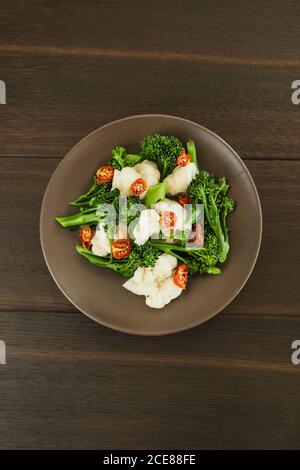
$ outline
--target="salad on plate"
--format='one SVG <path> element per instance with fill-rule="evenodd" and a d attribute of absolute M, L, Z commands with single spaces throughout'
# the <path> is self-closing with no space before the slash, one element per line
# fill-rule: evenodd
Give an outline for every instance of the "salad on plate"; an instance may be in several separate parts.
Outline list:
<path fill-rule="evenodd" d="M 79 242 L 76 246 L 77 252 L 93 264 L 111 269 L 127 279 L 123 287 L 135 294 L 145 296 L 146 304 L 150 307 L 159 309 L 178 297 L 187 286 L 190 275 L 217 275 L 221 273 L 221 266 L 227 259 L 230 247 L 227 217 L 234 210 L 235 202 L 228 195 L 229 185 L 225 177 L 216 178 L 213 174 L 203 169 L 198 163 L 195 143 L 191 139 L 184 145 L 177 137 L 165 135 L 156 134 L 147 136 L 141 141 L 139 153 L 129 153 L 124 146 L 113 147 L 111 158 L 106 164 L 99 167 L 94 176 L 93 183 L 89 190 L 69 204 L 78 208 L 78 212 L 69 216 L 57 217 L 56 221 L 64 228 L 68 228 L 79 233 Z"/>

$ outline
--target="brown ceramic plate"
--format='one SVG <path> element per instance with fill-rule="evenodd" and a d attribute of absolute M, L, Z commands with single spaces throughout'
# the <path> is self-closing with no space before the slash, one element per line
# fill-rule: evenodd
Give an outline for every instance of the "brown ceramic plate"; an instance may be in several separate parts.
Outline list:
<path fill-rule="evenodd" d="M 247 168 L 233 149 L 214 133 L 195 123 L 178 117 L 163 115 L 143 115 L 124 118 L 106 125 L 91 133 L 74 147 L 64 158 L 55 171 L 47 187 L 42 204 L 40 223 L 40 232 L 42 248 L 47 265 L 56 283 L 69 300 L 84 313 L 99 323 L 124 332 L 143 335 L 162 335 L 182 331 L 200 324 L 217 314 L 234 299 L 248 279 L 256 261 L 260 246 L 262 230 L 262 217 L 260 203 L 256 188 Z M 191 278 L 187 290 L 160 311 L 146 307 L 144 296 L 133 295 L 121 286 L 125 280 L 112 271 L 94 266 L 75 252 L 77 235 L 59 226 L 54 220 L 55 216 L 64 215 L 76 210 L 68 206 L 68 202 L 87 191 L 97 168 L 109 160 L 112 148 L 117 145 L 124 145 L 133 152 L 138 150 L 138 144 L 144 136 L 155 132 L 178 136 L 184 143 L 191 137 L 197 145 L 199 165 L 203 168 L 213 172 L 218 176 L 226 176 L 231 186 L 231 195 L 237 202 L 236 210 L 229 217 L 231 251 L 228 259 L 222 267 L 222 274 L 218 276 L 198 276 Z"/>

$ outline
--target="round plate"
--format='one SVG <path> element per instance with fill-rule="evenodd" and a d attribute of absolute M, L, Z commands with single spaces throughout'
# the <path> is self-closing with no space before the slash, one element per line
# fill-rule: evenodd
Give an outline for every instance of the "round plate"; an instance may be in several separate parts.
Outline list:
<path fill-rule="evenodd" d="M 111 328 L 128 333 L 144 335 L 162 335 L 182 331 L 200 324 L 217 314 L 234 299 L 249 277 L 257 258 L 260 246 L 262 229 L 262 218 L 260 202 L 255 185 L 245 165 L 229 145 L 211 131 L 193 122 L 177 117 L 165 115 L 141 115 L 124 118 L 105 125 L 90 134 L 75 146 L 62 160 L 52 176 L 45 193 L 42 205 L 40 221 L 40 232 L 42 248 L 47 265 L 56 283 L 68 299 L 80 310 L 94 320 Z M 133 152 L 137 152 L 139 144 L 143 137 L 155 133 L 175 135 L 185 143 L 190 137 L 196 144 L 200 167 L 227 178 L 231 187 L 230 194 L 236 201 L 236 210 L 229 216 L 230 238 L 230 252 L 228 260 L 222 266 L 222 274 L 218 276 L 208 275 L 192 277 L 187 288 L 180 297 L 174 300 L 161 310 L 152 309 L 146 306 L 144 296 L 134 295 L 121 286 L 126 281 L 113 271 L 93 265 L 75 252 L 78 235 L 60 227 L 54 218 L 77 211 L 67 204 L 89 188 L 96 170 L 110 159 L 111 149 L 117 145 L 123 145 Z"/>

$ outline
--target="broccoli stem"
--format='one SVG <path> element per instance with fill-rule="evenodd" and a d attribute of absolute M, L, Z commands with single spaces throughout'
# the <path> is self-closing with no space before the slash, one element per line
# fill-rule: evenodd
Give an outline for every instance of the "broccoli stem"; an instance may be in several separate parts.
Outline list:
<path fill-rule="evenodd" d="M 164 164 L 161 174 L 161 179 L 160 177 L 161 182 L 163 182 L 167 174 L 168 168 L 168 164 L 166 164 L 168 163 Z"/>
<path fill-rule="evenodd" d="M 181 246 L 175 245 L 168 243 L 159 243 L 150 241 L 151 244 L 165 253 L 175 256 L 180 261 L 185 264 L 189 265 L 189 259 L 184 258 L 181 254 L 178 254 L 178 250 L 181 253 L 185 253 L 191 256 L 195 259 L 199 259 L 198 257 L 201 250 L 205 251 L 205 247 L 193 248 L 185 248 Z M 216 275 L 221 273 L 221 269 L 215 266 L 206 266 L 206 274 L 214 274 Z"/>
<path fill-rule="evenodd" d="M 94 179 L 94 183 L 91 187 L 86 193 L 81 195 L 76 199 L 70 202 L 69 204 L 73 206 L 83 206 L 87 204 L 89 204 L 88 203 L 92 197 L 96 196 L 99 191 L 100 193 L 101 187 L 101 186 L 97 184 L 96 185 L 95 178 Z"/>
<path fill-rule="evenodd" d="M 221 214 L 222 220 L 221 224 L 219 209 L 217 208 L 216 199 L 223 188 L 225 184 L 225 179 L 220 186 L 217 193 L 213 196 L 209 196 L 209 205 L 208 203 L 206 193 L 204 189 L 200 188 L 202 202 L 203 202 L 205 213 L 205 215 L 210 226 L 216 235 L 220 243 L 221 247 L 221 252 L 219 260 L 223 263 L 226 259 L 229 250 L 228 235 L 226 223 L 226 214 Z M 197 158 L 197 154 L 195 145 L 193 140 L 189 140 L 187 143 L 187 149 L 188 153 L 191 157 L 191 162 L 195 163 L 199 171 Z M 223 224 L 223 230 L 221 229 Z M 195 201 L 196 203 L 199 201 Z"/>
<path fill-rule="evenodd" d="M 179 251 L 188 253 L 193 254 L 193 252 L 198 252 L 201 250 L 203 250 L 203 247 L 193 248 L 188 248 L 180 246 L 175 244 L 171 244 L 162 242 L 154 242 L 150 241 L 151 244 L 157 248 L 162 250 L 165 251 L 167 250 L 172 251 Z"/>
<path fill-rule="evenodd" d="M 100 219 L 100 217 L 94 207 L 90 209 L 88 209 L 84 210 L 72 215 L 63 217 L 56 217 L 55 219 L 62 227 L 66 228 L 75 227 L 79 227 L 83 225 L 90 225 L 98 223 Z"/>
<path fill-rule="evenodd" d="M 97 266 L 108 268 L 118 272 L 121 276 L 128 277 L 132 274 L 130 271 L 132 263 L 126 259 L 122 260 L 114 261 L 111 256 L 103 257 L 98 256 L 94 254 L 90 251 L 82 247 L 81 245 L 77 244 L 76 247 L 76 251 L 85 258 L 91 263 Z"/>
<path fill-rule="evenodd" d="M 225 261 L 229 250 L 229 245 L 224 236 L 224 235 L 221 224 L 220 217 L 220 213 L 214 198 L 212 195 L 209 199 L 210 205 L 209 217 L 208 220 L 210 225 L 218 239 L 220 243 L 221 247 L 221 252 L 219 257 L 219 261 L 222 263 Z"/>
<path fill-rule="evenodd" d="M 174 256 L 182 262 L 186 264 L 186 259 L 184 258 L 176 252 L 176 247 L 169 244 L 161 243 L 150 242 L 152 245 L 164 252 L 168 254 L 170 254 Z M 180 249 L 182 248 L 178 247 L 178 251 L 187 251 L 184 249 Z"/>
<path fill-rule="evenodd" d="M 221 225 L 223 230 L 224 244 L 223 254 L 224 260 L 225 261 L 230 248 L 229 243 L 228 231 L 228 227 L 226 221 L 228 214 L 228 210 L 224 208 L 221 214 Z"/>
<path fill-rule="evenodd" d="M 95 265 L 100 266 L 106 267 L 116 270 L 114 271 L 119 271 L 121 262 L 116 263 L 112 262 L 112 260 L 110 256 L 106 257 L 101 257 L 94 254 L 90 251 L 78 244 L 76 246 L 76 251 L 84 257 L 90 262 Z"/>
<path fill-rule="evenodd" d="M 174 256 L 183 263 L 186 264 L 187 264 L 187 260 L 181 256 L 177 253 L 170 250 L 164 250 L 165 253 L 170 254 Z"/>
<path fill-rule="evenodd" d="M 118 154 L 114 156 L 115 161 L 120 165 L 121 169 L 124 168 L 125 164 L 124 160 L 123 159 L 120 155 L 118 155 Z"/>
<path fill-rule="evenodd" d="M 178 245 L 166 243 L 152 242 L 150 241 L 151 244 L 162 251 L 163 251 L 174 256 L 181 261 L 186 264 L 188 264 L 188 261 L 182 256 L 178 252 L 182 253 L 186 253 L 192 256 L 193 257 L 197 258 L 197 251 L 199 255 L 199 250 L 203 250 L 203 247 L 193 248 L 188 248 L 182 247 Z"/>
<path fill-rule="evenodd" d="M 100 257 L 78 244 L 76 247 L 76 251 L 90 262 L 98 266 L 105 267 L 111 269 L 115 271 L 119 274 L 124 277 L 131 277 L 134 273 L 137 268 L 142 265 L 140 262 L 141 261 L 136 255 L 135 257 L 133 252 L 126 258 L 118 260 L 114 259 L 111 255 L 106 257 Z"/>
<path fill-rule="evenodd" d="M 197 153 L 195 144 L 193 140 L 188 140 L 187 145 L 187 151 L 191 158 L 191 162 L 195 164 L 198 170 L 199 170 L 197 158 Z"/>
<path fill-rule="evenodd" d="M 217 206 L 215 197 L 209 194 L 209 202 L 207 199 L 206 193 L 204 189 L 200 188 L 202 202 L 204 206 L 205 215 L 208 223 L 211 228 L 214 232 L 218 239 L 221 247 L 221 250 L 219 260 L 222 264 L 226 260 L 229 249 L 229 244 L 224 235 L 221 224 L 219 210 Z"/>
<path fill-rule="evenodd" d="M 210 216 L 209 210 L 208 208 L 208 204 L 205 191 L 203 190 L 205 189 L 200 188 L 199 190 L 201 194 L 201 199 L 204 206 L 204 209 L 205 215 L 210 226 L 212 226 L 212 222 Z M 198 199 L 194 202 L 197 204 L 199 203 Z"/>

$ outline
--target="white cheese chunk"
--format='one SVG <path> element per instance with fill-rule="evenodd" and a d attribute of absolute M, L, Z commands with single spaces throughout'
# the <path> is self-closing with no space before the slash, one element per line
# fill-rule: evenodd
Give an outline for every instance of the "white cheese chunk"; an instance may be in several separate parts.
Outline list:
<path fill-rule="evenodd" d="M 153 294 L 146 297 L 146 303 L 149 307 L 158 309 L 162 308 L 166 305 L 172 300 L 178 297 L 182 293 L 182 289 L 177 286 L 174 282 L 172 278 L 166 278 L 160 285 L 158 291 Z"/>
<path fill-rule="evenodd" d="M 160 255 L 154 267 L 143 268 L 139 268 L 135 271 L 134 276 L 124 283 L 123 286 L 124 287 L 135 294 L 140 295 L 144 295 L 146 298 L 146 304 L 150 307 L 159 309 L 162 308 L 172 300 L 179 296 L 183 290 L 175 284 L 173 277 L 174 271 L 177 265 L 177 258 L 171 255 L 165 253 Z"/>
<path fill-rule="evenodd" d="M 169 175 L 164 179 L 167 183 L 167 193 L 170 195 L 175 195 L 182 192 L 185 192 L 191 182 L 195 177 L 197 173 L 197 169 L 196 164 L 192 162 L 187 165 L 183 167 L 177 166 L 170 175 Z"/>
<path fill-rule="evenodd" d="M 177 264 L 177 258 L 172 255 L 165 253 L 158 258 L 153 269 L 153 273 L 156 280 L 158 281 L 162 281 L 172 276 L 173 270 L 176 268 Z"/>
<path fill-rule="evenodd" d="M 181 234 L 185 227 L 185 223 L 186 213 L 185 209 L 176 201 L 165 198 L 164 200 L 160 201 L 154 205 L 154 208 L 159 215 L 160 213 L 161 219 L 161 230 L 164 238 L 170 239 L 172 232 L 178 233 L 178 238 L 180 238 Z M 174 224 L 173 228 L 165 224 L 165 217 L 169 212 L 173 212 L 175 215 Z"/>
<path fill-rule="evenodd" d="M 121 196 L 130 196 L 134 194 L 131 189 L 131 185 L 138 179 L 141 178 L 145 181 L 146 185 L 146 190 L 139 195 L 140 200 L 144 198 L 149 188 L 153 185 L 158 183 L 160 179 L 160 173 L 157 166 L 155 162 L 144 160 L 144 161 L 132 167 L 125 167 L 120 170 L 115 169 L 112 184 L 112 190 L 118 188 Z"/>
<path fill-rule="evenodd" d="M 132 292 L 137 295 L 145 295 L 145 296 L 154 294 L 156 289 L 155 279 L 152 268 L 145 268 L 139 267 L 135 272 L 133 277 L 124 283 L 123 286 L 124 287 Z"/>
<path fill-rule="evenodd" d="M 109 238 L 107 233 L 104 228 L 104 226 L 100 223 L 98 223 L 95 233 L 91 241 L 92 245 L 91 251 L 98 256 L 106 256 L 111 253 L 111 248 Z M 112 232 L 111 236 L 114 240 L 123 239 L 127 239 L 128 235 L 127 224 L 121 223 L 116 226 Z"/>
<path fill-rule="evenodd" d="M 115 169 L 114 174 L 112 185 L 112 190 L 118 188 L 121 196 L 128 196 L 133 194 L 131 188 L 132 183 L 134 183 L 140 176 L 138 172 L 133 168 L 135 167 L 126 167 L 121 170 L 119 170 Z"/>
<path fill-rule="evenodd" d="M 111 253 L 111 249 L 108 237 L 103 226 L 104 225 L 98 224 L 94 235 L 91 241 L 92 245 L 91 249 L 94 254 L 98 256 L 106 256 Z"/>
<path fill-rule="evenodd" d="M 158 213 L 153 209 L 146 209 L 141 212 L 138 221 L 133 230 L 133 236 L 135 243 L 139 245 L 143 245 L 153 234 L 159 233 L 160 229 L 160 218 Z"/>
<path fill-rule="evenodd" d="M 140 197 L 141 199 L 144 198 L 147 192 L 150 187 L 156 184 L 160 181 L 160 173 L 159 171 L 156 163 L 152 161 L 146 160 L 143 161 L 143 162 L 134 166 L 134 169 L 140 174 L 140 178 L 144 179 L 146 183 L 146 191 L 141 194 Z"/>

